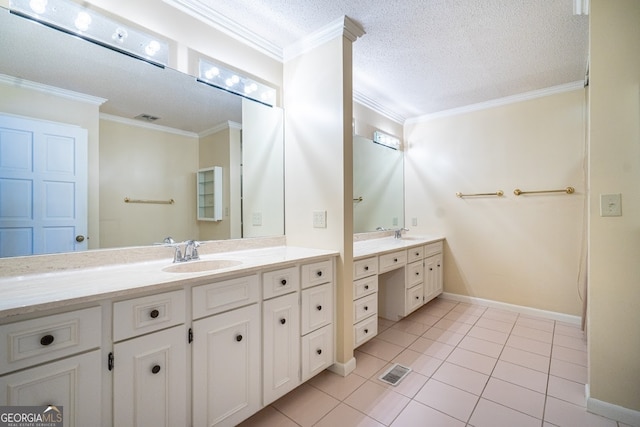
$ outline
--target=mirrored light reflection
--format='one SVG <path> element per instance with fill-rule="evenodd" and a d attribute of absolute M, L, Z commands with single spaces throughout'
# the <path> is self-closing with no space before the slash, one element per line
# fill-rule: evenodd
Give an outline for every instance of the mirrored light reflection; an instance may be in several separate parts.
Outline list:
<path fill-rule="evenodd" d="M 204 82 L 211 85 L 243 96 L 257 101 L 270 106 L 274 105 L 276 100 L 275 97 L 276 93 L 275 89 L 225 68 L 217 64 L 214 64 L 204 59 L 200 59 L 199 66 L 199 79 Z"/>

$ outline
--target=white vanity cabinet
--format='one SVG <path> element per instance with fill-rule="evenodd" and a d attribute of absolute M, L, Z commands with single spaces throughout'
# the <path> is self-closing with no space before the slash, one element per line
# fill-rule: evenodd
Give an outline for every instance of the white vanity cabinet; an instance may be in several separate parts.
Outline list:
<path fill-rule="evenodd" d="M 261 363 L 262 359 L 261 336 L 261 321 L 259 299 L 259 281 L 257 274 L 194 287 L 192 293 L 193 317 L 192 370 L 193 427 L 234 426 L 254 413 L 261 407 Z"/>
<path fill-rule="evenodd" d="M 371 257 L 354 261 L 354 284 L 353 307 L 354 317 L 353 322 L 354 326 L 354 348 L 363 344 L 372 338 L 377 335 L 378 289 L 378 257 Z M 388 262 L 393 262 L 391 257 Z"/>
<path fill-rule="evenodd" d="M 427 303 L 439 295 L 443 292 L 443 243 L 440 241 L 425 246 L 424 273 L 424 303 Z"/>
<path fill-rule="evenodd" d="M 300 384 L 300 334 L 299 271 L 297 267 L 263 273 L 263 314 L 262 318 L 263 338 L 263 406 L 269 404 L 293 389 Z"/>
<path fill-rule="evenodd" d="M 40 406 L 45 405 L 63 406 L 63 426 L 75 426 L 98 425 L 101 419 L 102 362 L 101 341 L 101 313 L 100 306 L 0 325 L 0 342 L 5 343 L 0 348 L 0 405 Z"/>
<path fill-rule="evenodd" d="M 113 385 L 114 425 L 149 426 L 163 426 L 167 427 L 184 424 L 187 419 L 187 370 L 186 359 L 188 342 L 184 316 L 185 304 L 184 290 L 179 290 L 114 303 L 114 318 Z"/>

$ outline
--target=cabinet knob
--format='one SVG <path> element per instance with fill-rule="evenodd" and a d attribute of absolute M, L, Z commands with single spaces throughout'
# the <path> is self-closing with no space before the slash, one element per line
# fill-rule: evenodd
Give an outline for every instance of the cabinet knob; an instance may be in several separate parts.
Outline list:
<path fill-rule="evenodd" d="M 236 339 L 237 342 L 241 342 L 243 338 L 244 337 L 240 334 L 238 334 L 235 339 Z"/>
<path fill-rule="evenodd" d="M 159 310 L 155 309 L 154 309 L 149 313 L 150 317 L 154 319 L 158 317 L 160 313 L 159 314 Z"/>
<path fill-rule="evenodd" d="M 369 267 L 368 266 L 364 266 L 364 271 L 368 271 L 369 269 Z"/>
<path fill-rule="evenodd" d="M 320 277 L 324 274 L 323 273 L 320 269 L 319 271 L 316 272 L 318 273 L 316 273 L 318 277 Z"/>
<path fill-rule="evenodd" d="M 419 252 L 416 252 L 415 255 L 416 257 L 420 255 Z"/>
<path fill-rule="evenodd" d="M 155 374 L 159 373 L 161 369 L 162 368 L 158 365 L 154 365 L 151 370 L 152 373 Z"/>
<path fill-rule="evenodd" d="M 281 318 L 280 321 L 280 322 L 283 326 L 286 322 L 286 319 L 285 318 Z"/>
<path fill-rule="evenodd" d="M 416 276 L 420 276 L 418 275 L 420 274 L 417 270 L 415 274 Z"/>
<path fill-rule="evenodd" d="M 287 280 L 286 279 L 282 279 L 280 283 L 281 283 L 282 286 L 285 286 L 287 284 Z"/>
<path fill-rule="evenodd" d="M 365 306 L 363 307 L 366 312 L 368 310 L 368 306 Z"/>
<path fill-rule="evenodd" d="M 396 258 L 394 258 L 394 262 L 397 262 L 399 260 Z"/>
<path fill-rule="evenodd" d="M 441 265 L 439 264 L 437 264 L 437 267 L 441 267 Z"/>
<path fill-rule="evenodd" d="M 54 341 L 54 336 L 49 334 L 43 336 L 40 341 L 40 344 L 44 346 L 47 346 L 53 343 Z"/>
<path fill-rule="evenodd" d="M 322 349 L 317 349 L 316 352 L 319 356 L 320 355 L 322 354 Z"/>
<path fill-rule="evenodd" d="M 434 268 L 430 267 L 429 270 L 432 271 L 433 269 Z"/>
<path fill-rule="evenodd" d="M 370 289 L 369 288 L 369 285 L 365 285 L 364 288 L 366 290 Z"/>
<path fill-rule="evenodd" d="M 369 330 L 368 329 L 364 329 L 364 333 L 367 334 L 368 334 Z"/>
<path fill-rule="evenodd" d="M 418 296 L 415 297 L 417 301 L 419 299 L 421 298 Z"/>
<path fill-rule="evenodd" d="M 321 311 L 322 309 L 322 305 L 319 305 L 316 307 L 318 311 Z"/>

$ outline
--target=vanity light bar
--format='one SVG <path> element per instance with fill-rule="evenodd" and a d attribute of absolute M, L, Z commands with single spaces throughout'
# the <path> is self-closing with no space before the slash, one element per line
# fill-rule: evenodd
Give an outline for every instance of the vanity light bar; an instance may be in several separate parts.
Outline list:
<path fill-rule="evenodd" d="M 9 5 L 11 13 L 30 19 L 56 29 L 100 45 L 143 60 L 162 67 L 168 64 L 169 47 L 167 43 L 145 33 L 126 26 L 94 11 L 83 7 L 76 3 L 66 0 L 10 0 Z"/>
<path fill-rule="evenodd" d="M 399 138 L 389 135 L 379 131 L 374 131 L 373 140 L 374 142 L 396 150 L 400 149 L 400 142 Z"/>
<path fill-rule="evenodd" d="M 199 66 L 198 81 L 202 82 L 261 103 L 270 106 L 274 106 L 276 99 L 276 90 L 266 85 L 251 79 L 231 70 L 203 59 L 199 59 Z"/>

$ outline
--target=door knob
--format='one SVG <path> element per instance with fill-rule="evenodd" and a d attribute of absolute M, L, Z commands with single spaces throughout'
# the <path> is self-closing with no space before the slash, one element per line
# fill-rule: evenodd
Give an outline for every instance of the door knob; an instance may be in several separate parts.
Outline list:
<path fill-rule="evenodd" d="M 76 242 L 80 243 L 84 241 L 85 239 L 86 238 L 82 235 L 77 235 L 75 239 L 76 241 Z"/>

